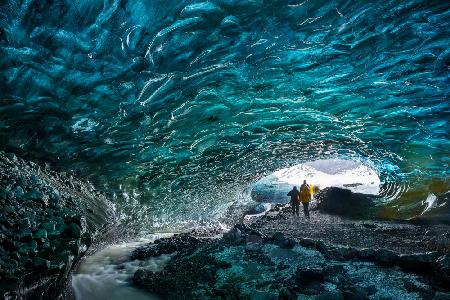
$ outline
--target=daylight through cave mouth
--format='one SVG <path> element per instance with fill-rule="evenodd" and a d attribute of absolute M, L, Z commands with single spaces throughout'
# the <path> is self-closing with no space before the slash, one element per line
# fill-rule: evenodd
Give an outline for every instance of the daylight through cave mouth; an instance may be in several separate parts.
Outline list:
<path fill-rule="evenodd" d="M 72 170 L 109 193 L 131 223 L 157 228 L 217 219 L 233 203 L 247 200 L 249 187 L 258 180 L 278 170 L 313 161 L 333 158 L 369 162 L 379 178 L 379 195 L 384 198 L 388 217 L 410 217 L 421 214 L 432 198 L 449 191 L 448 175 L 449 65 L 449 7 L 445 1 L 374 1 L 370 3 L 350 1 L 265 1 L 261 0 L 161 1 L 9 1 L 0 6 L 0 66 L 0 148 L 44 161 L 62 170 Z"/>
<path fill-rule="evenodd" d="M 286 196 L 287 192 L 295 185 L 299 189 L 305 179 L 310 188 L 313 195 L 326 188 L 335 187 L 349 190 L 354 193 L 378 196 L 380 193 L 380 186 L 381 182 L 376 170 L 373 169 L 360 162 L 356 161 L 340 159 L 324 159 L 305 163 L 282 169 L 262 178 L 253 184 L 251 193 L 252 199 L 258 202 L 277 203 L 288 203 L 289 199 Z M 388 201 L 387 197 L 382 197 L 380 201 Z"/>

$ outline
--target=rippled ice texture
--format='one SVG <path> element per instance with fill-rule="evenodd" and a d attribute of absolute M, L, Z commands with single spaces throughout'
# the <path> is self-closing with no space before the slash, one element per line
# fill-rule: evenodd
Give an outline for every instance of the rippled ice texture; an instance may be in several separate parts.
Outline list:
<path fill-rule="evenodd" d="M 14 0 L 2 2 L 0 12 L 0 144 L 2 148 L 49 160 L 63 168 L 72 168 L 116 194 L 117 201 L 133 218 L 157 226 L 173 221 L 201 220 L 216 216 L 252 182 L 278 169 L 317 159 L 338 158 L 363 160 L 377 169 L 384 183 L 416 182 L 420 179 L 448 178 L 449 149 L 448 130 L 449 114 L 450 14 L 448 1 L 400 1 L 216 0 L 204 1 L 156 0 L 76 0 Z"/>

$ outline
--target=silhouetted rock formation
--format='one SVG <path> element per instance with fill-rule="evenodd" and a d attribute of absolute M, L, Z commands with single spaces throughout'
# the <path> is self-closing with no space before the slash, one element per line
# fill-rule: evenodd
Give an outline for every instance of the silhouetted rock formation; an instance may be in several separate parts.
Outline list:
<path fill-rule="evenodd" d="M 353 193 L 352 191 L 345 189 L 334 187 L 330 187 L 322 190 L 314 197 L 317 201 L 316 207 L 320 211 L 326 213 L 340 215 L 350 217 L 371 217 L 375 215 L 376 211 L 376 196 L 357 193 Z"/>

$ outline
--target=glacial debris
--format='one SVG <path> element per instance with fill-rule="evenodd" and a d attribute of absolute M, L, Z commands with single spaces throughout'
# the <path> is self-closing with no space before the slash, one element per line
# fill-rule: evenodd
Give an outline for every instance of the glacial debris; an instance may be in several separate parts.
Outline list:
<path fill-rule="evenodd" d="M 105 225 L 113 223 L 115 218 L 115 211 L 104 195 L 96 191 L 92 185 L 77 179 L 72 175 L 56 172 L 32 162 L 24 160 L 10 153 L 0 152 L 0 292 L 0 296 L 6 297 L 32 299 L 56 299 L 62 293 L 71 293 L 66 288 L 70 272 L 91 245 L 101 234 L 105 230 Z"/>

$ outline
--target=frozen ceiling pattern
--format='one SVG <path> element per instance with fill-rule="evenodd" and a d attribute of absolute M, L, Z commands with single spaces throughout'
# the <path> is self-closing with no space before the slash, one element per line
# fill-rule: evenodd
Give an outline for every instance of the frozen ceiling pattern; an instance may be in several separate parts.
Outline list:
<path fill-rule="evenodd" d="M 256 180 L 277 170 L 307 161 L 332 158 L 351 159 L 364 162 L 377 170 L 389 197 L 395 200 L 408 188 L 424 181 L 443 187 L 439 180 L 448 178 L 449 151 L 448 122 L 449 118 L 450 14 L 448 1 L 395 1 L 213 0 L 204 2 L 171 0 L 108 0 L 102 1 L 25 0 L 2 2 L 0 10 L 0 148 L 51 162 L 58 167 L 72 169 L 116 194 L 117 200 L 129 213 L 155 227 L 171 220 L 204 220 L 216 215 L 247 186 Z M 425 191 L 414 201 L 421 202 L 429 193 Z"/>

